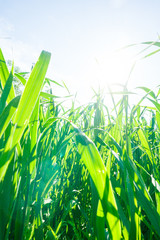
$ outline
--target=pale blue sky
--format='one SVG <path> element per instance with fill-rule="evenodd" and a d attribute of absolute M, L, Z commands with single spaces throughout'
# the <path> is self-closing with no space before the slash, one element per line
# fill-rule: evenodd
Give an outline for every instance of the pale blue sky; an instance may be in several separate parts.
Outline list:
<path fill-rule="evenodd" d="M 6 58 L 15 59 L 15 64 L 20 66 L 23 71 L 28 70 L 33 62 L 37 59 L 42 49 L 52 52 L 52 59 L 49 70 L 49 76 L 55 80 L 59 81 L 64 80 L 72 92 L 79 91 L 79 95 L 81 99 L 86 99 L 90 94 L 90 86 L 97 88 L 97 84 L 104 86 L 106 82 L 117 82 L 124 83 L 127 79 L 128 74 L 133 61 L 133 57 L 143 47 L 127 49 L 119 54 L 111 53 L 118 49 L 129 44 L 147 41 L 155 41 L 160 33 L 159 29 L 160 17 L 159 13 L 160 9 L 160 0 L 69 0 L 30 0 L 26 1 L 22 0 L 0 0 L 0 46 Z M 138 63 L 132 76 L 130 86 L 141 85 L 145 85 L 150 87 L 155 86 L 160 83 L 160 73 L 158 61 L 160 61 L 158 54 L 150 58 Z M 11 39 L 4 39 L 7 37 Z"/>

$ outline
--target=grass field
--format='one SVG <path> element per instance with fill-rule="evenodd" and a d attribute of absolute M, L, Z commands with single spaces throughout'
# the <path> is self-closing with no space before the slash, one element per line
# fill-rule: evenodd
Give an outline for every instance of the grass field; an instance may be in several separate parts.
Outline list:
<path fill-rule="evenodd" d="M 44 92 L 43 89 L 46 85 L 50 86 L 51 80 L 45 77 L 51 57 L 50 53 L 42 51 L 38 60 L 29 76 L 25 73 L 16 73 L 13 68 L 9 71 L 1 49 L 0 51 L 0 197 L 0 239 L 22 239 L 26 240 L 31 239 L 37 240 L 62 239 L 111 239 L 116 240 L 123 239 L 127 240 L 144 239 L 148 240 L 155 239 L 160 239 L 160 114 L 159 88 L 154 92 L 146 87 L 140 87 L 144 94 L 140 101 L 131 106 L 128 99 L 130 94 L 125 85 L 120 99 L 117 103 L 111 90 L 110 93 L 114 109 L 107 108 L 100 93 L 95 93 L 94 101 L 88 105 L 76 107 L 73 100 L 71 108 L 66 110 L 62 102 L 50 92 Z M 15 81 L 25 86 L 21 96 L 15 93 Z M 143 106 L 143 99 L 147 99 L 150 104 Z M 159 43 L 153 43 L 160 49 Z M 60 84 L 55 82 L 51 84 Z"/>

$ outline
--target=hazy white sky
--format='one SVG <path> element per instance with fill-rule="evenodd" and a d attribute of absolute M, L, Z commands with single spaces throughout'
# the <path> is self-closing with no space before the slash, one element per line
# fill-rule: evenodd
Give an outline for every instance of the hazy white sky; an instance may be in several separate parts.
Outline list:
<path fill-rule="evenodd" d="M 126 81 L 135 56 L 143 46 L 130 48 L 119 52 L 114 52 L 118 49 L 129 44 L 147 41 L 154 41 L 158 39 L 160 18 L 160 1 L 158 0 L 61 0 L 26 0 L 0 0 L 0 46 L 4 54 L 7 59 L 14 59 L 15 65 L 19 65 L 23 71 L 29 70 L 33 62 L 35 62 L 43 49 L 52 52 L 52 58 L 48 74 L 50 78 L 60 81 L 64 80 L 71 92 L 79 91 L 79 99 L 83 100 L 90 96 L 92 86 L 96 89 L 98 85 L 104 86 L 108 83 L 118 82 L 123 83 Z M 130 87 L 145 85 L 149 87 L 154 87 L 160 83 L 160 70 L 159 66 L 160 56 L 158 54 L 148 59 L 138 62 L 130 80 Z"/>

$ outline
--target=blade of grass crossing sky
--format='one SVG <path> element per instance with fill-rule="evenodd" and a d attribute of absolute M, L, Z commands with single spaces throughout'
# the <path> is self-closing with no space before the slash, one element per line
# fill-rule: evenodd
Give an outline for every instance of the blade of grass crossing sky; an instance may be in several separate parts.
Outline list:
<path fill-rule="evenodd" d="M 7 168 L 12 156 L 15 147 L 19 141 L 28 123 L 33 110 L 38 98 L 47 70 L 49 63 L 51 54 L 47 52 L 43 51 L 42 52 L 39 58 L 39 59 L 34 67 L 28 80 L 21 98 L 18 107 L 16 114 L 13 120 L 13 125 L 11 134 L 8 140 L 3 153 L 0 160 L 0 181 L 1 181 L 5 174 Z"/>
<path fill-rule="evenodd" d="M 9 71 L 5 60 L 2 52 L 0 48 L 0 80 L 3 88 L 4 88 L 6 83 L 9 76 Z M 7 103 L 9 103 L 15 96 L 13 85 L 12 84 L 10 92 L 7 99 Z"/>
<path fill-rule="evenodd" d="M 5 107 L 8 96 L 11 89 L 13 78 L 13 76 L 11 72 L 7 80 L 2 93 L 0 100 L 0 115 L 4 109 L 4 107 Z"/>
<path fill-rule="evenodd" d="M 15 75 L 21 82 L 25 87 L 26 81 L 26 79 L 19 74 L 18 73 L 14 73 L 14 77 Z"/>

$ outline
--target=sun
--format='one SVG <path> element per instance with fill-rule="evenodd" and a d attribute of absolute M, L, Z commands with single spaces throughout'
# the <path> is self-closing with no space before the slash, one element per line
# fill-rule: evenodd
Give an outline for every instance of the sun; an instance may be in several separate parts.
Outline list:
<path fill-rule="evenodd" d="M 120 85 L 125 85 L 125 84 L 128 80 L 133 64 L 134 64 L 133 55 L 130 51 L 122 50 L 120 51 L 116 51 L 109 54 L 103 54 L 96 57 L 92 63 L 92 65 L 88 73 L 88 78 L 90 78 L 92 87 L 95 88 L 99 87 L 102 88 L 107 88 L 108 84 L 111 88 L 111 86 Z"/>

